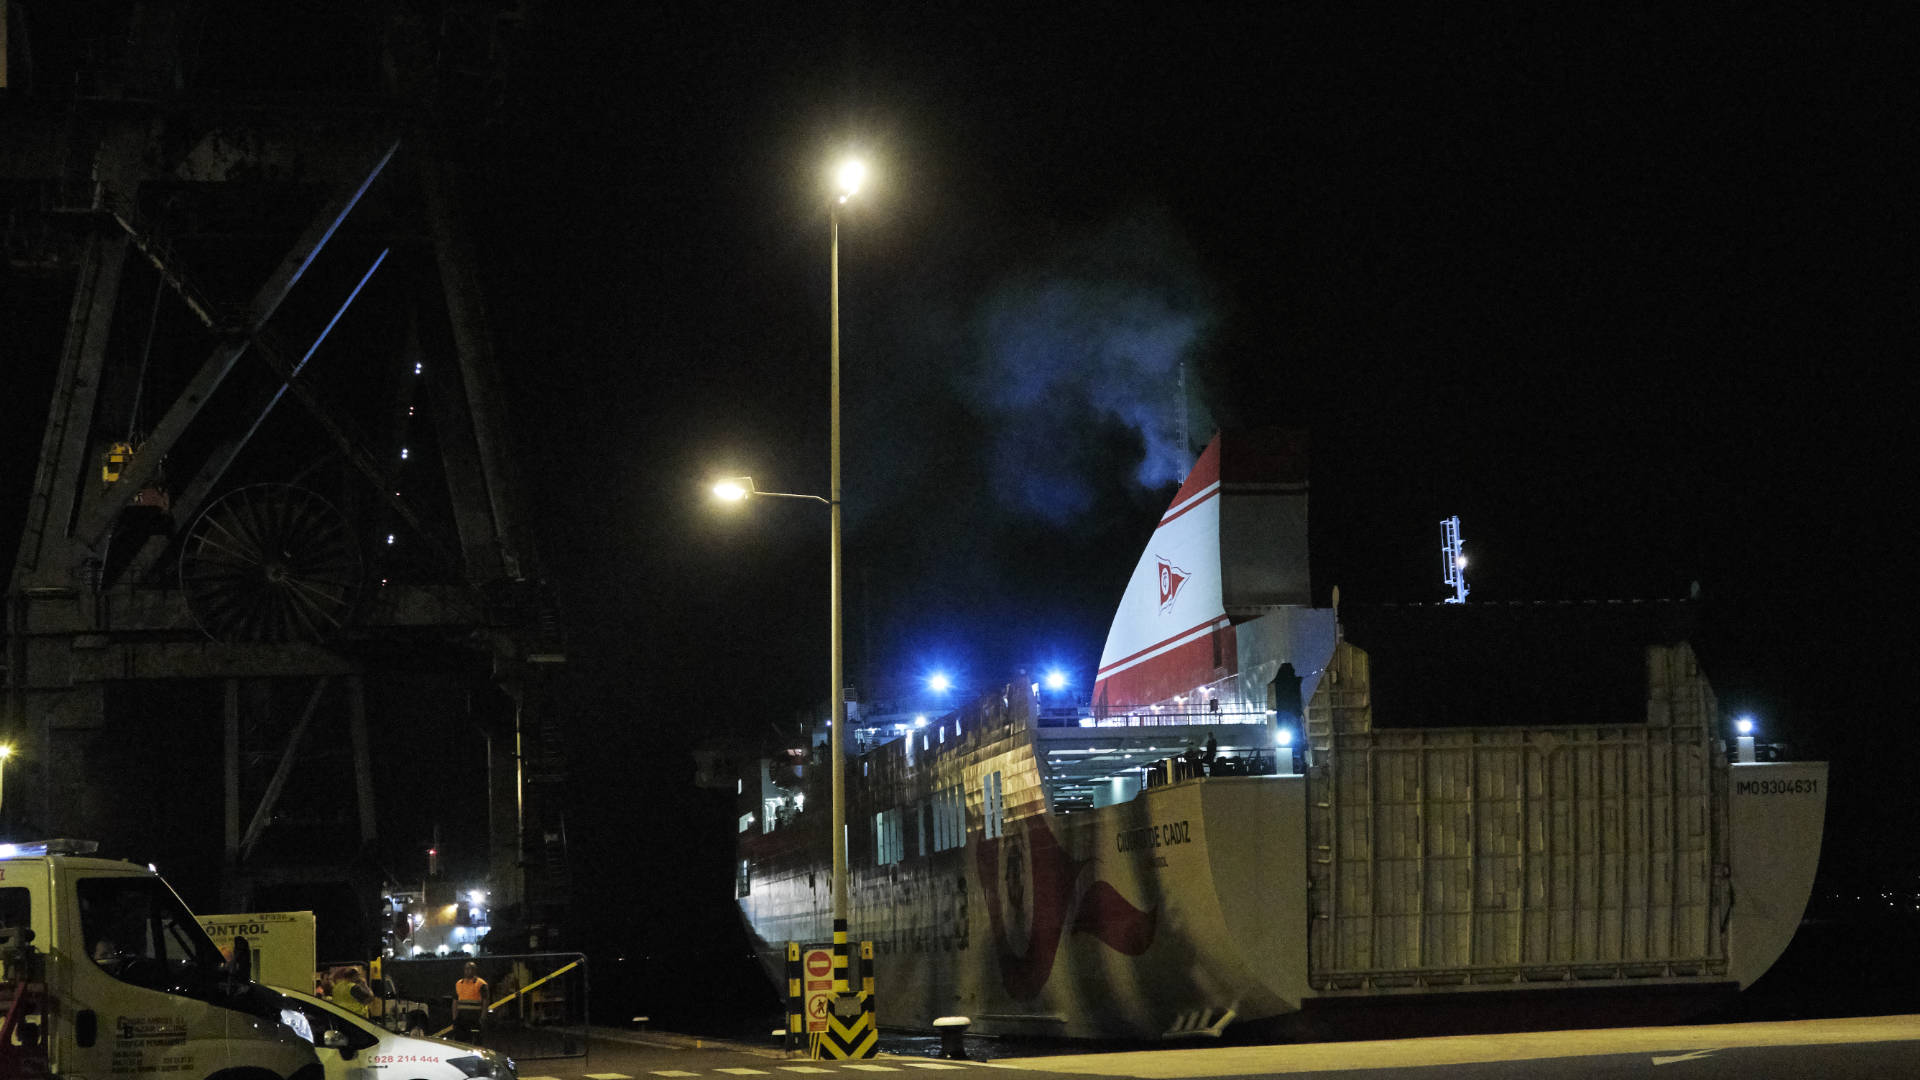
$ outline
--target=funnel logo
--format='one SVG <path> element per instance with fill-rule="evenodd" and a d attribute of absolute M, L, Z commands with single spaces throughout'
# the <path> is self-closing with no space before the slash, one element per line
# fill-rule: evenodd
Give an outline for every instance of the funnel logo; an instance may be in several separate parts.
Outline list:
<path fill-rule="evenodd" d="M 1012 824 L 1004 837 L 981 841 L 976 853 L 976 865 L 987 906 L 1004 988 L 1017 1001 L 1031 1001 L 1046 984 L 1065 933 L 1085 932 L 1121 954 L 1135 957 L 1145 952 L 1155 938 L 1157 911 L 1141 911 L 1126 900 L 1111 884 L 1092 878 L 1091 864 L 1070 860 L 1042 819 Z"/>
<path fill-rule="evenodd" d="M 1186 571 L 1176 566 L 1164 557 L 1157 556 L 1160 604 L 1161 613 L 1169 612 L 1178 593 L 1190 576 Z"/>

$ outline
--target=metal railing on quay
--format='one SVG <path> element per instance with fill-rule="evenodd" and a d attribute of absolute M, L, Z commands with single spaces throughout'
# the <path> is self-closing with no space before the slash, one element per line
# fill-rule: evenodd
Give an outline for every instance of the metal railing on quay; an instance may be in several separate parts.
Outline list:
<path fill-rule="evenodd" d="M 589 976 L 584 953 L 537 953 L 499 956 L 418 958 L 386 961 L 383 971 L 399 1001 L 416 1005 L 425 1013 L 427 1034 L 496 1049 L 517 1060 L 582 1057 L 588 1052 Z M 470 962 L 486 983 L 485 1008 L 476 1026 L 471 1015 L 456 1012 L 455 987 Z"/>

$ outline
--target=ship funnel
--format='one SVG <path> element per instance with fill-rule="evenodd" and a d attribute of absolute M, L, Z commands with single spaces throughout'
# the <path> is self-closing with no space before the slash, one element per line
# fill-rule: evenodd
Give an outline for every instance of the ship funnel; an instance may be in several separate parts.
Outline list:
<path fill-rule="evenodd" d="M 1130 579 L 1110 629 L 1093 695 L 1096 712 L 1147 705 L 1239 673 L 1233 624 L 1275 605 L 1309 605 L 1311 594 L 1307 555 L 1307 446 L 1304 432 L 1270 431 L 1218 434 L 1207 446 L 1159 522 Z"/>

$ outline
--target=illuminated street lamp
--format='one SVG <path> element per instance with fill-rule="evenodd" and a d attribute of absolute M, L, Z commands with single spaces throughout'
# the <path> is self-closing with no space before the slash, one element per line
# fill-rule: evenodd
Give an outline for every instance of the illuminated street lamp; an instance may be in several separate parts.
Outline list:
<path fill-rule="evenodd" d="M 754 497 L 767 497 L 809 500 L 831 505 L 827 499 L 817 495 L 766 491 L 757 489 L 752 478 L 747 476 L 725 478 L 717 481 L 711 487 L 712 494 L 723 501 L 742 502 Z"/>
<path fill-rule="evenodd" d="M 866 178 L 866 165 L 856 159 L 840 164 L 835 175 L 838 192 L 829 205 L 830 233 L 830 485 L 829 497 L 759 490 L 748 476 L 719 479 L 711 488 L 714 497 L 736 503 L 760 496 L 814 500 L 828 505 L 830 516 L 830 694 L 831 705 L 830 756 L 831 800 L 830 831 L 832 852 L 831 875 L 835 995 L 847 995 L 848 884 L 845 783 L 845 748 L 846 706 L 843 677 L 842 620 L 842 555 L 840 390 L 839 251 L 840 208 L 858 191 Z"/>

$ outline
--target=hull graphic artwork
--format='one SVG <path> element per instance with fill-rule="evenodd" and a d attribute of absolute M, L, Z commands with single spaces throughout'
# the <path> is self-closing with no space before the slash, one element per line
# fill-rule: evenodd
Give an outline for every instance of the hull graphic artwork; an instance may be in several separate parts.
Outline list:
<path fill-rule="evenodd" d="M 926 1030 L 937 1016 L 966 1015 L 981 1033 L 1124 1039 L 1205 1036 L 1252 1024 L 1312 1035 L 1329 1016 L 1443 1017 L 1461 1027 L 1524 1027 L 1536 1021 L 1652 1022 L 1744 988 L 1770 967 L 1797 928 L 1817 865 L 1828 783 L 1826 763 L 1729 760 L 1724 719 L 1688 640 L 1688 603 L 1314 607 L 1307 575 L 1305 446 L 1295 435 L 1216 436 L 1148 538 L 1116 611 L 1091 695 L 1047 690 L 1023 676 L 944 713 L 907 697 L 850 704 L 848 800 L 851 935 L 874 942 L 877 1018 L 885 1028 Z M 825 733 L 787 751 L 741 776 L 737 902 L 770 977 L 782 988 L 784 943 L 831 938 Z"/>
<path fill-rule="evenodd" d="M 1155 926 L 1154 912 L 1137 909 L 1107 882 L 1089 879 L 1089 863 L 1076 863 L 1061 849 L 1044 817 L 1032 817 L 1017 824 L 1010 835 L 981 842 L 977 850 L 977 880 L 985 897 L 1003 987 L 1011 1000 L 1026 1001 L 1036 998 L 1051 974 L 1056 953 L 1065 933 L 1085 933 L 1125 956 L 1139 956 L 1152 944 Z"/>

